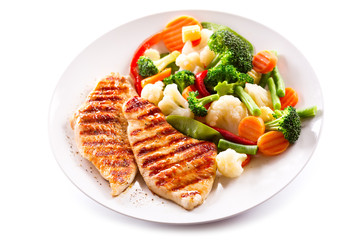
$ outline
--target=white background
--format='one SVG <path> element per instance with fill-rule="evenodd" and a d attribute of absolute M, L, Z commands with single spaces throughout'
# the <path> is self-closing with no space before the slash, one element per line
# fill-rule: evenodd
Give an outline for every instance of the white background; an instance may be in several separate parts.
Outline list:
<path fill-rule="evenodd" d="M 214 239 L 232 237 L 247 239 L 323 239 L 330 237 L 345 239 L 359 239 L 360 194 L 359 119 L 359 93 L 360 45 L 359 27 L 360 19 L 355 1 L 252 1 L 193 1 L 71 1 L 4 1 L 0 2 L 0 50 L 1 158 L 0 239 L 107 239 L 112 238 L 180 239 L 197 237 Z M 223 221 L 207 224 L 188 226 L 156 224 L 130 218 L 107 209 L 87 197 L 70 182 L 59 167 L 51 151 L 48 138 L 48 111 L 52 94 L 60 77 L 70 63 L 82 50 L 99 37 L 118 26 L 145 15 L 171 10 L 200 9 L 221 11 L 236 14 L 259 22 L 278 32 L 293 43 L 304 55 L 313 67 L 322 87 L 325 105 L 323 126 L 319 144 L 307 166 L 284 190 L 263 204 L 244 213 Z"/>

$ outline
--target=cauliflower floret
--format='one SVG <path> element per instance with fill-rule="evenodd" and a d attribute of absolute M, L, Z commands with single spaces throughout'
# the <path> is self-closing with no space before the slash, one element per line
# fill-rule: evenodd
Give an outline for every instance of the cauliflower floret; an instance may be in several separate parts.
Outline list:
<path fill-rule="evenodd" d="M 200 53 L 201 50 L 207 46 L 207 43 L 210 36 L 212 35 L 213 31 L 206 29 L 202 29 L 201 32 L 201 40 L 199 44 L 194 47 L 193 46 L 191 41 L 186 41 L 183 47 L 181 52 L 186 55 L 190 54 L 188 53 L 196 52 Z"/>
<path fill-rule="evenodd" d="M 190 41 L 186 41 L 181 51 L 181 53 L 186 55 L 193 52 L 197 52 L 197 50 L 194 50 L 196 49 L 192 46 L 192 42 Z"/>
<path fill-rule="evenodd" d="M 175 84 L 170 84 L 165 87 L 165 88 L 163 92 L 164 96 L 160 102 L 159 101 L 158 106 L 165 116 L 166 115 L 178 115 L 193 118 L 194 116 L 192 112 L 188 107 L 188 103 L 182 96 L 178 90 L 177 85 Z"/>
<path fill-rule="evenodd" d="M 214 52 L 210 50 L 209 46 L 206 46 L 201 50 L 200 55 L 200 61 L 204 66 L 208 66 L 213 59 L 214 59 L 215 55 L 215 53 Z"/>
<path fill-rule="evenodd" d="M 260 108 L 261 113 L 259 117 L 263 119 L 264 122 L 267 122 L 275 119 L 273 115 L 274 113 L 272 109 L 268 107 L 263 106 L 261 107 Z"/>
<path fill-rule="evenodd" d="M 238 133 L 238 126 L 241 120 L 248 115 L 247 109 L 245 105 L 237 98 L 233 96 L 229 95 L 223 95 L 218 100 L 213 102 L 208 110 L 208 113 L 205 119 L 207 124 L 221 128 L 222 128 L 236 134 Z"/>
<path fill-rule="evenodd" d="M 201 32 L 201 42 L 195 47 L 198 47 L 198 49 L 201 49 L 205 47 L 206 45 L 207 47 L 208 41 L 210 37 L 213 33 L 214 32 L 208 29 L 202 29 Z"/>
<path fill-rule="evenodd" d="M 147 49 L 144 53 L 144 56 L 148 57 L 153 61 L 159 60 L 160 58 L 160 54 L 158 50 L 151 48 Z"/>
<path fill-rule="evenodd" d="M 224 176 L 227 177 L 232 178 L 240 176 L 243 171 L 242 164 L 242 162 L 246 160 L 247 159 L 247 155 L 242 153 L 238 153 L 234 150 L 229 148 L 229 149 L 219 153 L 216 157 L 217 168 L 220 173 Z"/>
<path fill-rule="evenodd" d="M 212 61 L 216 54 L 208 48 L 207 42 L 210 36 L 213 32 L 204 28 L 201 32 L 201 42 L 196 46 L 194 48 L 191 41 L 186 41 L 180 55 L 176 60 L 176 65 L 180 67 L 180 70 L 188 70 L 194 72 L 195 74 L 199 72 L 204 70 L 207 65 Z"/>
<path fill-rule="evenodd" d="M 183 54 L 180 54 L 176 60 L 176 65 L 180 67 L 179 71 L 180 70 L 188 70 L 193 72 L 197 66 L 198 67 L 203 68 L 203 65 L 200 60 L 200 56 L 198 52 L 192 52 L 187 55 L 182 53 Z"/>
<path fill-rule="evenodd" d="M 142 97 L 148 100 L 156 105 L 158 105 L 159 101 L 162 100 L 164 94 L 163 93 L 164 83 L 161 81 L 159 81 L 153 84 L 149 84 L 145 85 L 141 92 L 141 97 Z"/>
<path fill-rule="evenodd" d="M 244 90 L 247 92 L 259 107 L 260 107 L 264 106 L 272 108 L 272 101 L 270 92 L 260 86 L 256 84 L 246 83 Z"/>

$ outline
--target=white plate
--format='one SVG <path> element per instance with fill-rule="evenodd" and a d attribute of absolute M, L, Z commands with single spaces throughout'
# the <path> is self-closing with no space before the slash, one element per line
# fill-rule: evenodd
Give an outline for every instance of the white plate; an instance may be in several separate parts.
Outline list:
<path fill-rule="evenodd" d="M 220 12 L 200 11 L 194 11 L 169 12 L 148 16 L 131 22 L 121 26 L 99 38 L 84 50 L 69 66 L 59 81 L 54 93 L 50 107 L 49 118 L 49 135 L 53 153 L 60 166 L 71 181 L 85 194 L 102 205 L 122 214 L 136 218 L 155 222 L 183 224 L 208 222 L 226 218 L 245 211 L 265 201 L 277 193 L 293 180 L 304 167 L 310 158 L 317 144 L 322 124 L 323 104 L 321 88 L 313 70 L 305 58 L 292 44 L 277 33 L 265 26 L 245 18 Z M 246 167 L 244 172 L 239 178 L 229 179 L 218 177 L 210 194 L 204 204 L 191 211 L 185 210 L 172 202 L 159 198 L 150 192 L 139 175 L 133 185 L 118 197 L 112 197 L 108 183 L 103 180 L 95 168 L 78 154 L 74 141 L 72 131 L 69 125 L 69 119 L 96 83 L 96 78 L 100 78 L 112 72 L 119 72 L 127 75 L 129 71 L 129 63 L 135 50 L 142 41 L 162 28 L 167 22 L 175 17 L 184 14 L 192 15 L 201 21 L 207 21 L 227 25 L 248 39 L 254 46 L 256 50 L 271 49 L 277 50 L 279 54 L 279 68 L 282 75 L 286 80 L 286 84 L 296 89 L 300 95 L 300 101 L 296 107 L 303 107 L 317 105 L 319 110 L 318 114 L 315 118 L 305 121 L 299 140 L 284 153 L 275 157 L 268 157 L 258 156 Z"/>

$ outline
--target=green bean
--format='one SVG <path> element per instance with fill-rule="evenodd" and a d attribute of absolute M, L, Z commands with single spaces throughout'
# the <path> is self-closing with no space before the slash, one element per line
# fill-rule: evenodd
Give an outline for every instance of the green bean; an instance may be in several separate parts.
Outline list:
<path fill-rule="evenodd" d="M 243 103 L 245 104 L 251 115 L 256 116 L 260 116 L 261 112 L 260 108 L 257 105 L 248 93 L 240 86 L 236 86 L 234 90 L 235 92 Z"/>
<path fill-rule="evenodd" d="M 272 77 L 269 77 L 267 81 L 269 90 L 270 92 L 273 105 L 273 108 L 276 110 L 280 110 L 281 108 L 281 103 L 279 97 L 276 92 L 276 87 L 274 81 Z"/>
<path fill-rule="evenodd" d="M 279 70 L 277 66 L 276 65 L 272 72 L 272 76 L 274 80 L 276 87 L 276 92 L 279 97 L 284 97 L 285 95 L 285 83 L 281 75 L 280 74 Z"/>
<path fill-rule="evenodd" d="M 218 148 L 221 150 L 225 150 L 229 148 L 233 149 L 234 150 L 239 153 L 243 153 L 247 154 L 254 155 L 256 154 L 258 149 L 257 145 L 246 145 L 234 143 L 223 139 L 220 139 L 218 144 Z"/>
<path fill-rule="evenodd" d="M 258 85 L 264 88 L 266 87 L 267 83 L 267 79 L 272 75 L 272 71 L 269 72 L 265 74 L 263 74 L 262 73 L 261 78 Z"/>

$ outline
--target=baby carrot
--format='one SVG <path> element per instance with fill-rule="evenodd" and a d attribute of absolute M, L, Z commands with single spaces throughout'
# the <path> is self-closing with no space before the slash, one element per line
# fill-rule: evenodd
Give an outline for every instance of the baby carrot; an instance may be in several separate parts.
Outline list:
<path fill-rule="evenodd" d="M 151 83 L 152 84 L 162 80 L 165 78 L 170 76 L 171 74 L 171 68 L 167 68 L 162 71 L 161 72 L 149 77 L 142 80 L 141 83 L 142 88 L 146 85 Z"/>
<path fill-rule="evenodd" d="M 298 102 L 299 99 L 298 94 L 293 88 L 288 87 L 286 88 L 285 89 L 285 93 L 284 97 L 280 97 L 281 108 L 282 110 L 289 106 L 295 107 L 295 106 Z"/>
<path fill-rule="evenodd" d="M 258 147 L 259 151 L 265 155 L 269 155 L 269 156 L 273 155 L 277 155 L 285 151 L 288 147 L 290 143 L 284 137 L 283 133 L 279 131 L 269 131 L 260 136 L 257 142 Z"/>
<path fill-rule="evenodd" d="M 254 55 L 252 63 L 255 71 L 260 73 L 265 74 L 272 71 L 276 65 L 277 63 L 277 56 L 272 52 L 265 50 L 263 50 Z"/>
<path fill-rule="evenodd" d="M 247 116 L 240 121 L 238 128 L 238 132 L 239 136 L 255 142 L 256 142 L 261 135 L 264 134 L 265 130 L 265 125 L 263 119 L 259 117 L 253 116 Z"/>
<path fill-rule="evenodd" d="M 169 51 L 174 51 L 176 50 L 180 52 L 184 45 L 184 43 L 182 40 L 182 27 L 187 26 L 195 25 L 199 25 L 201 28 L 201 23 L 193 17 L 184 15 L 176 18 L 169 22 L 163 30 L 162 34 L 163 40 L 165 44 Z"/>

